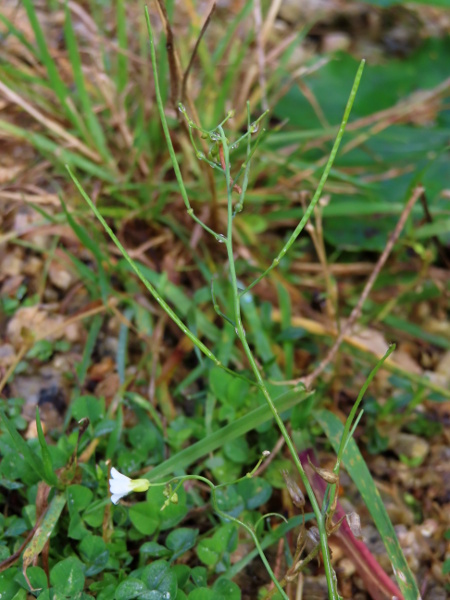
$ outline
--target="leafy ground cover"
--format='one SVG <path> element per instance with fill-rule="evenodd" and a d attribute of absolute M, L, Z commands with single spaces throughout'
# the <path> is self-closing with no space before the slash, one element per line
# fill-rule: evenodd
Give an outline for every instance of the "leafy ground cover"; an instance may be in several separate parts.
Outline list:
<path fill-rule="evenodd" d="M 445 598 L 448 593 L 448 445 L 450 342 L 448 319 L 448 282 L 450 225 L 448 181 L 448 16 L 435 5 L 391 6 L 391 2 L 308 4 L 228 1 L 209 8 L 198 2 L 152 3 L 148 20 L 142 6 L 124 2 L 5 2 L 0 10 L 1 247 L 0 464 L 0 597 L 152 599 L 265 598 Z"/>

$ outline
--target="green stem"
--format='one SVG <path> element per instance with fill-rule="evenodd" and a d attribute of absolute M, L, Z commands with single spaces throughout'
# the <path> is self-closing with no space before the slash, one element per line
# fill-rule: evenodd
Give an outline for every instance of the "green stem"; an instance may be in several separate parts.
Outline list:
<path fill-rule="evenodd" d="M 161 307 L 178 326 L 187 337 L 209 358 L 218 366 L 225 369 L 225 368 L 219 360 L 189 329 L 165 301 L 156 289 L 147 279 L 137 265 L 132 259 L 115 234 L 106 222 L 96 206 L 87 194 L 71 170 L 66 164 L 66 169 L 80 193 L 104 228 L 131 268 Z"/>
<path fill-rule="evenodd" d="M 145 12 L 148 32 L 150 40 L 150 47 L 152 67 L 154 76 L 155 93 L 159 112 L 161 116 L 161 121 L 167 145 L 172 162 L 175 174 L 180 190 L 181 195 L 187 209 L 187 212 L 196 223 L 217 239 L 220 239 L 220 235 L 211 229 L 196 216 L 191 206 L 173 146 L 166 119 L 163 117 L 164 113 L 164 108 L 158 79 L 156 55 L 154 45 L 154 39 L 149 15 L 147 6 Z"/>
<path fill-rule="evenodd" d="M 293 244 L 307 223 L 316 205 L 319 200 L 337 154 L 352 108 L 363 72 L 365 60 L 362 60 L 355 77 L 354 81 L 341 124 L 335 141 L 325 168 L 314 195 L 303 217 L 292 234 L 290 238 L 279 254 L 273 261 L 271 265 L 254 281 L 244 290 L 240 291 L 240 296 L 243 296 L 262 280 L 271 270 L 277 266 Z"/>
<path fill-rule="evenodd" d="M 262 392 L 289 450 L 306 490 L 314 512 L 320 534 L 320 540 L 330 600 L 338 600 L 335 575 L 332 568 L 324 517 L 309 481 L 304 470 L 293 442 L 278 412 L 262 377 L 246 338 L 241 316 L 240 295 L 237 280 L 233 251 L 233 222 L 232 185 L 230 169 L 229 147 L 223 129 L 219 127 L 224 154 L 228 204 L 227 234 L 225 242 L 228 256 L 230 281 L 232 286 L 236 333 L 240 340 L 257 382 L 258 387 Z"/>
<path fill-rule="evenodd" d="M 236 518 L 222 511 L 217 504 L 216 489 L 223 486 L 216 486 L 208 479 L 199 475 L 188 475 L 186 476 L 173 478 L 166 482 L 162 483 L 151 484 L 153 487 L 170 485 L 173 481 L 177 481 L 181 482 L 176 487 L 173 493 L 174 493 L 181 483 L 188 480 L 196 480 L 205 483 L 211 490 L 211 497 L 214 510 L 225 521 L 231 521 L 244 528 L 252 538 L 258 551 L 260 557 L 267 571 L 275 586 L 282 596 L 284 600 L 289 600 L 288 596 L 285 593 L 272 570 L 254 530 L 250 526 Z"/>

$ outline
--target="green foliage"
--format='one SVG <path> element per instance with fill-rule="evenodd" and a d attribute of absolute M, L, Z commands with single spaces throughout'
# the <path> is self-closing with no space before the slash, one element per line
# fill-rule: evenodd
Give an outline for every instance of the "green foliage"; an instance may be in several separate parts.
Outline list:
<path fill-rule="evenodd" d="M 197 546 L 197 554 L 202 563 L 206 565 L 209 569 L 214 569 L 218 572 L 223 572 L 230 564 L 230 555 L 236 548 L 238 539 L 236 526 L 232 523 L 219 527 L 212 537 L 202 539 Z"/>
<path fill-rule="evenodd" d="M 263 117 L 229 120 L 228 103 L 247 68 L 243 57 L 255 42 L 252 31 L 236 46 L 232 41 L 252 12 L 252 2 L 245 2 L 211 52 L 200 46 L 197 59 L 202 71 L 196 104 L 201 110 L 201 124 L 181 105 L 194 149 L 187 148 L 180 123 L 164 114 L 170 96 L 163 34 L 154 63 L 157 100 L 172 163 L 168 159 L 153 103 L 148 102 L 146 31 L 132 31 L 140 38 L 141 56 L 132 48 L 125 0 L 116 1 L 116 44 L 104 43 L 100 58 L 113 102 L 107 103 L 84 61 L 91 51 L 78 31 L 70 4 L 64 5 L 62 36 L 68 59 L 65 69 L 47 40 L 34 2 L 23 3 L 34 38 L 31 42 L 3 15 L 1 21 L 30 59 L 24 67 L 2 64 L 1 82 L 46 116 L 26 126 L 1 119 L 0 131 L 31 146 L 50 165 L 48 187 L 68 176 L 124 257 L 117 260 L 83 206 L 64 182 L 59 216 L 37 209 L 45 224 L 68 226 L 83 251 L 83 260 L 71 245 L 62 247 L 90 300 L 105 310 L 86 320 L 87 337 L 66 377 L 74 384 L 63 429 L 45 435 L 37 412 L 37 439 L 25 440 L 24 398 L 2 400 L 0 444 L 1 502 L 9 507 L 0 518 L 0 560 L 8 560 L 41 519 L 23 554 L 26 577 L 16 563 L 0 573 L 1 599 L 23 600 L 30 595 L 46 600 L 57 598 L 239 600 L 242 592 L 232 579 L 257 556 L 264 562 L 264 551 L 303 525 L 298 515 L 272 527 L 262 516 L 270 503 L 280 502 L 284 481 L 280 473 L 298 459 L 284 424 L 290 424 L 297 447 L 311 443 L 319 430 L 310 417 L 317 419 L 361 491 L 397 570 L 405 599 L 418 592 L 367 467 L 351 437 L 352 418 L 346 430 L 321 404 L 328 396 L 322 383 L 313 394 L 285 382 L 298 376 L 297 353 L 300 348 L 318 361 L 319 343 L 306 327 L 294 325 L 296 295 L 290 293 L 301 282 L 292 267 L 310 251 L 299 233 L 320 211 L 327 248 L 334 253 L 330 261 L 382 251 L 404 205 L 408 189 L 419 180 L 426 185 L 435 222 L 415 226 L 423 211 L 417 206 L 396 251 L 400 261 L 413 252 L 431 264 L 430 241 L 449 239 L 449 221 L 442 193 L 447 173 L 448 117 L 443 110 L 428 128 L 405 122 L 375 131 L 368 125 L 349 129 L 337 155 L 363 66 L 342 53 L 305 79 L 330 125 L 325 127 L 296 84 L 274 105 L 274 116 L 289 124 L 259 133 Z M 438 86 L 445 76 L 448 41 L 429 39 L 407 62 L 396 60 L 366 69 L 350 124 L 395 106 L 403 97 Z M 365 402 L 367 451 L 380 454 L 388 445 L 382 429 L 387 424 L 430 438 L 440 432 L 440 425 L 414 409 L 426 398 L 438 402 L 449 395 L 434 382 L 392 366 L 394 394 L 382 405 L 369 397 Z M 446 351 L 450 347 L 446 337 L 415 323 L 405 307 L 441 298 L 442 285 L 397 273 L 380 276 L 380 288 L 401 280 L 406 291 L 393 300 L 391 311 L 373 301 L 366 303 L 362 320 L 376 318 L 390 330 Z M 158 261 L 131 259 L 122 220 L 143 218 L 191 254 L 194 267 L 186 263 L 168 275 Z M 122 315 L 115 358 L 120 385 L 111 401 L 93 394 L 88 372 L 103 342 L 111 306 Z M 158 327 L 167 325 L 142 297 L 142 284 L 177 325 L 177 345 L 167 353 L 184 359 L 173 384 L 158 357 Z M 114 508 L 108 500 L 108 461 L 127 474 L 137 473 L 152 483 L 145 498 L 133 496 Z M 67 341 L 38 339 L 26 353 L 14 373 L 38 368 L 71 348 Z M 6 316 L 43 300 L 24 282 L 0 302 Z M 214 189 L 221 202 L 216 232 L 196 217 L 216 208 L 205 188 L 202 164 L 213 168 Z M 271 417 L 275 416 L 293 457 L 277 456 L 259 477 L 253 475 L 262 451 L 274 449 L 280 437 Z M 298 173 L 308 173 L 304 187 L 314 193 L 308 208 L 287 199 Z M 279 263 L 275 292 L 266 292 L 264 302 L 248 292 Z M 195 248 L 191 228 L 182 218 L 171 163 L 187 210 L 205 236 Z M 222 245 L 230 271 L 224 276 L 206 234 Z M 234 563 L 241 535 L 258 546 Z M 30 566 L 49 540 L 48 575 L 41 566 Z M 93 2 L 92 14 L 101 34 L 105 3 Z M 277 92 L 285 73 L 280 67 L 267 84 L 269 94 Z M 197 272 L 192 290 L 178 283 L 193 267 Z M 355 291 L 344 292 L 343 313 L 355 304 Z M 328 557 L 324 548 L 331 597 L 337 598 Z M 38 518 L 42 490 L 48 491 L 48 506 Z M 249 252 L 233 252 L 232 233 Z M 160 381 L 151 400 L 146 396 L 150 381 Z M 284 231 L 285 220 L 298 223 L 292 235 Z M 175 331 L 167 326 L 164 342 L 172 343 Z M 28 63 L 39 65 L 39 76 L 30 76 Z M 332 203 L 319 207 L 323 195 L 334 194 Z M 324 512 L 313 506 L 323 533 Z M 183 345 L 184 335 L 195 346 L 192 355 Z M 210 145 L 209 152 L 201 150 L 197 133 Z M 358 77 L 347 106 L 348 91 L 356 71 Z M 243 192 L 234 197 L 233 184 L 239 179 Z M 383 173 L 396 169 L 397 176 L 384 181 Z M 169 486 L 155 485 L 174 475 Z M 353 362 L 357 373 L 363 350 Z M 213 486 L 201 473 L 219 482 Z M 288 48 L 279 62 L 286 65 Z M 169 15 L 176 4 L 166 2 Z M 220 326 L 215 316 L 227 316 Z M 181 481 L 188 471 L 193 481 Z M 276 321 L 276 296 L 280 314 Z M 258 148 L 260 164 L 253 157 Z"/>
<path fill-rule="evenodd" d="M 393 565 L 399 586 L 406 600 L 420 597 L 417 585 L 402 551 L 393 527 L 379 493 L 365 462 L 355 442 L 352 438 L 348 443 L 343 458 L 347 470 L 362 496 L 368 509 L 371 514 L 385 545 Z M 341 423 L 337 417 L 328 411 L 323 410 L 315 413 L 316 417 L 337 453 L 339 449 L 344 431 Z"/>

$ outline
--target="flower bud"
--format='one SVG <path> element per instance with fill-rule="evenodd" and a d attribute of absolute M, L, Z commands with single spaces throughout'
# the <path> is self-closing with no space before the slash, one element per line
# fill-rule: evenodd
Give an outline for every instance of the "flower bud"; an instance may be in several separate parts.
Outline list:
<path fill-rule="evenodd" d="M 284 479 L 290 496 L 294 505 L 299 508 L 303 509 L 305 502 L 305 498 L 303 493 L 297 483 L 286 470 L 282 470 L 282 474 Z"/>
<path fill-rule="evenodd" d="M 323 469 L 316 466 L 312 463 L 308 454 L 308 460 L 311 467 L 326 483 L 331 484 L 336 484 L 339 478 L 339 476 L 334 473 L 333 472 L 326 469 Z"/>
<path fill-rule="evenodd" d="M 308 553 L 312 552 L 320 543 L 320 534 L 319 529 L 315 526 L 313 526 L 308 529 L 306 538 L 306 546 Z"/>

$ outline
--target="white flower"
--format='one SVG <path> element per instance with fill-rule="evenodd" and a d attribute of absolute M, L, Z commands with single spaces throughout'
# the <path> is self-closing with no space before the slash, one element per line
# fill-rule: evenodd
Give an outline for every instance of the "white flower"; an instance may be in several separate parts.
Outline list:
<path fill-rule="evenodd" d="M 111 477 L 109 480 L 111 497 L 111 501 L 116 505 L 122 497 L 132 492 L 143 492 L 147 491 L 150 485 L 149 481 L 144 479 L 138 479 L 134 480 L 120 473 L 113 467 L 111 470 Z"/>

